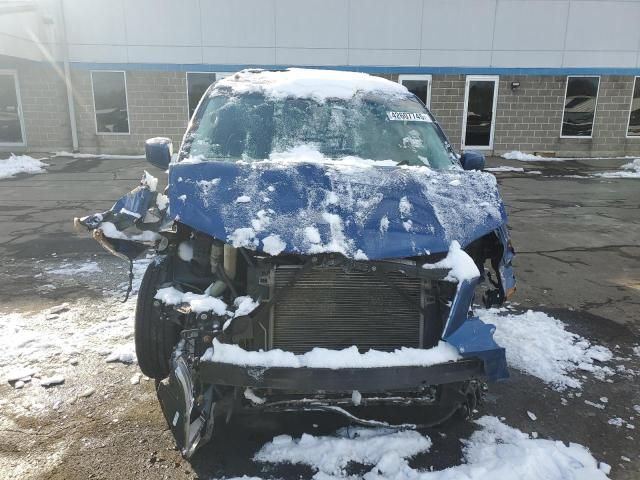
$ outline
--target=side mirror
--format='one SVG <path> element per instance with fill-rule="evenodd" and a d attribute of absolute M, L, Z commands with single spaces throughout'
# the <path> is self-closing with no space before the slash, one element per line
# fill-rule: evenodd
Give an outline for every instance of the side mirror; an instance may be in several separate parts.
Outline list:
<path fill-rule="evenodd" d="M 484 155 L 478 152 L 474 151 L 468 151 L 461 154 L 460 162 L 464 170 L 483 170 L 485 166 L 485 159 Z"/>
<path fill-rule="evenodd" d="M 153 165 L 163 170 L 167 169 L 171 160 L 173 151 L 172 147 L 172 143 L 169 138 L 159 137 L 149 139 L 145 141 L 145 152 L 146 160 Z"/>

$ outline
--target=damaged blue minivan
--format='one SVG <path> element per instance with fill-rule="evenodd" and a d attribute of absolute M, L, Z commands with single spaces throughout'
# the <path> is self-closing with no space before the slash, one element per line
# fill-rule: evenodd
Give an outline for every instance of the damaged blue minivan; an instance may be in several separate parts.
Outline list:
<path fill-rule="evenodd" d="M 363 425 L 376 421 L 376 407 L 414 405 L 432 412 L 412 423 L 439 424 L 458 412 L 468 415 L 479 401 L 484 382 L 507 378 L 505 351 L 493 341 L 494 328 L 473 315 L 473 304 L 501 305 L 515 290 L 507 217 L 494 176 L 482 171 L 484 158 L 474 151 L 457 155 L 427 107 L 401 84 L 361 73 L 300 69 L 274 70 L 249 69 L 217 82 L 204 93 L 175 156 L 169 139 L 155 138 L 146 142 L 147 161 L 169 172 L 166 193 L 157 192 L 157 179 L 146 173 L 140 185 L 106 212 L 77 219 L 109 251 L 129 262 L 150 248 L 156 253 L 144 276 L 137 298 L 135 342 L 141 372 L 157 380 L 157 393 L 165 415 L 183 455 L 190 456 L 235 412 L 267 412 L 305 409 L 338 412 Z"/>

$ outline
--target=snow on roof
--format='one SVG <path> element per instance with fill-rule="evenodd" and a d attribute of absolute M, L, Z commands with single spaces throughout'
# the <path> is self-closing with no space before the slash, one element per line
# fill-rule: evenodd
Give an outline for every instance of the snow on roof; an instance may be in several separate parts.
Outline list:
<path fill-rule="evenodd" d="M 379 77 L 357 72 L 295 68 L 275 71 L 267 70 L 247 69 L 225 78 L 216 83 L 215 89 L 222 87 L 231 88 L 233 92 L 239 94 L 257 92 L 273 98 L 284 98 L 288 97 L 309 98 L 322 102 L 329 98 L 350 99 L 359 91 L 373 91 L 380 92 L 390 95 L 409 95 L 408 90 L 401 84 Z"/>

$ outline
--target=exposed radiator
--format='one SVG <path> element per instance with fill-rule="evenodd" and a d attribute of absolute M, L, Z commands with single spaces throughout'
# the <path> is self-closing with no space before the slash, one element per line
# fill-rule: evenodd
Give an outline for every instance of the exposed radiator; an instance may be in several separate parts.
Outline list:
<path fill-rule="evenodd" d="M 298 353 L 306 352 L 316 347 L 339 349 L 357 345 L 361 352 L 370 349 L 389 351 L 402 346 L 420 347 L 421 327 L 421 314 L 417 307 L 408 303 L 401 295 L 373 273 L 359 272 L 345 272 L 340 268 L 317 268 L 304 273 L 278 303 L 272 307 L 270 323 L 271 329 L 271 347 Z M 386 275 L 396 285 L 419 304 L 421 300 L 421 280 L 408 278 L 400 273 Z M 282 288 L 293 278 L 299 267 L 284 266 L 275 270 L 275 289 Z"/>

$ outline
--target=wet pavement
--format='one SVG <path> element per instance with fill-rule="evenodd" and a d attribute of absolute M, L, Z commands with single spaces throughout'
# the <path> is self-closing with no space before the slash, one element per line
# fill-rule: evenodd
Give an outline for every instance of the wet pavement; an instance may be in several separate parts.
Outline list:
<path fill-rule="evenodd" d="M 640 179 L 607 179 L 589 176 L 595 173 L 618 168 L 628 160 L 574 160 L 562 162 L 521 162 L 490 158 L 488 165 L 525 168 L 524 172 L 496 172 L 510 216 L 511 233 L 517 256 L 514 265 L 519 284 L 513 308 L 544 311 L 564 321 L 569 330 L 610 348 L 625 371 L 614 376 L 611 384 L 586 376 L 580 398 L 554 391 L 538 379 L 513 370 L 510 381 L 491 387 L 480 413 L 505 417 L 505 422 L 526 432 L 536 431 L 540 437 L 580 443 L 588 447 L 596 458 L 612 465 L 612 479 L 637 479 L 640 475 L 640 447 L 635 430 L 617 428 L 607 423 L 611 417 L 634 417 L 640 429 L 640 413 L 633 412 L 633 405 L 640 405 L 640 359 L 632 350 L 640 340 Z M 238 418 L 217 431 L 218 438 L 187 462 L 178 455 L 156 401 L 151 380 L 130 385 L 136 366 L 106 363 L 99 353 L 83 357 L 78 367 L 61 366 L 68 379 L 61 388 L 38 393 L 37 401 L 45 404 L 58 394 L 63 405 L 56 410 L 31 408 L 18 412 L 8 406 L 25 404 L 33 387 L 17 391 L 7 384 L 0 385 L 0 398 L 4 403 L 0 415 L 0 478 L 47 478 L 74 479 L 97 478 L 215 478 L 249 475 L 278 478 L 309 478 L 314 474 L 308 467 L 255 464 L 250 459 L 260 446 L 277 434 L 330 434 L 346 422 L 328 414 L 285 414 Z M 0 180 L 0 313 L 38 311 L 64 302 L 81 305 L 86 316 L 82 329 L 111 312 L 122 312 L 115 299 L 104 294 L 121 291 L 126 275 L 123 263 L 103 252 L 93 240 L 73 233 L 72 217 L 105 210 L 138 182 L 143 168 L 162 179 L 162 173 L 142 160 L 114 160 L 53 158 L 46 174 Z M 425 431 L 435 443 L 429 453 L 419 455 L 410 463 L 417 468 L 444 468 L 461 462 L 461 438 L 468 438 L 475 425 L 458 420 L 444 427 Z M 69 263 L 82 263 L 89 259 L 100 267 L 100 275 L 57 275 L 51 272 Z M 604 411 L 585 404 L 584 399 L 597 402 L 600 397 L 610 398 Z M 90 385 L 96 392 L 85 398 L 79 394 Z M 538 419 L 533 423 L 526 410 L 535 412 Z M 365 472 L 353 466 L 353 475 Z M 130 338 L 131 332 L 122 332 L 122 338 Z"/>

